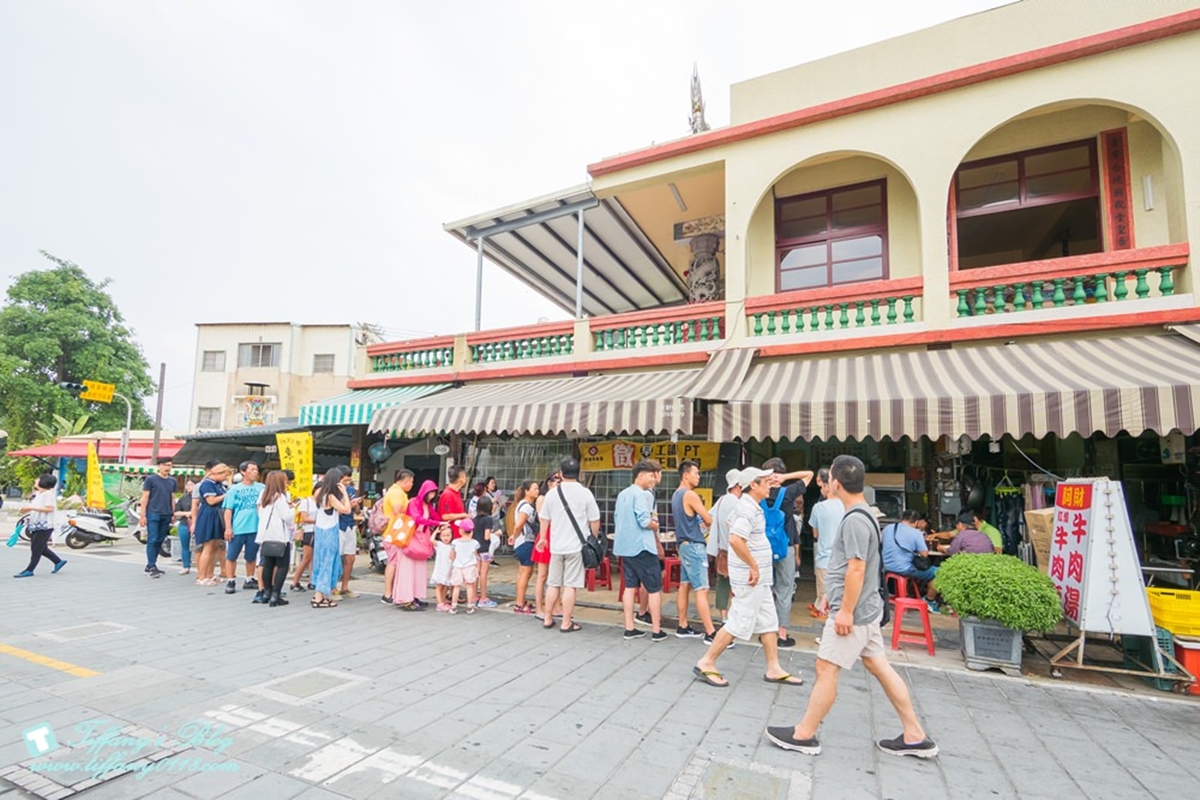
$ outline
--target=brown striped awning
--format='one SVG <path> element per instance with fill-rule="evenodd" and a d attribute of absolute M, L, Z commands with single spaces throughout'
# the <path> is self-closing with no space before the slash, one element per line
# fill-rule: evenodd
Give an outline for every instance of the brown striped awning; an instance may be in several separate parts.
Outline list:
<path fill-rule="evenodd" d="M 373 416 L 368 430 L 411 436 L 454 432 L 472 434 L 512 434 L 586 436 L 692 433 L 692 403 L 687 398 L 689 388 L 697 382 L 701 368 L 666 371 L 599 375 L 582 377 L 471 384 L 380 411 Z"/>
<path fill-rule="evenodd" d="M 710 405 L 709 439 L 715 441 L 840 439 L 960 436 L 1045 435 L 1141 433 L 1148 430 L 1164 433 L 1176 428 L 1191 435 L 1200 425 L 1200 346 L 1181 335 L 1163 334 L 954 347 L 947 350 L 915 350 L 797 359 L 754 364 L 740 389 L 725 402 Z"/>
<path fill-rule="evenodd" d="M 753 348 L 720 349 L 710 354 L 709 361 L 703 369 L 696 382 L 687 392 L 687 396 L 697 399 L 712 399 L 723 400 L 739 389 L 750 367 L 757 350 Z"/>

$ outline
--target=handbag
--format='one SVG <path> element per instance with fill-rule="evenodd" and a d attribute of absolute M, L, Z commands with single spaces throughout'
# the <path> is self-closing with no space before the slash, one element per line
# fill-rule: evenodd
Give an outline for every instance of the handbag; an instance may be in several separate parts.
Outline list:
<path fill-rule="evenodd" d="M 585 537 L 570 508 L 560 483 L 557 489 L 560 500 L 582 545 L 581 553 L 585 570 L 598 569 L 605 556 L 605 547 L 595 535 L 590 532 Z"/>
<path fill-rule="evenodd" d="M 912 557 L 911 559 L 912 569 L 917 572 L 925 571 L 931 567 L 931 558 L 927 555 L 920 555 L 915 551 L 901 546 L 902 549 L 909 553 Z M 894 523 L 891 527 L 893 540 L 899 547 L 899 543 L 895 534 L 899 523 Z"/>
<path fill-rule="evenodd" d="M 281 558 L 287 555 L 289 543 L 286 541 L 268 540 L 260 543 L 260 549 L 264 558 Z M 274 504 L 272 504 L 271 510 L 265 528 L 266 532 L 270 530 L 273 520 Z M 284 531 L 286 535 L 286 526 L 281 519 L 281 525 L 284 525 Z"/>
<path fill-rule="evenodd" d="M 719 550 L 716 559 L 716 566 L 717 574 L 725 577 L 729 577 L 728 564 L 728 550 Z"/>
<path fill-rule="evenodd" d="M 403 513 L 399 513 L 388 522 L 382 533 L 382 540 L 387 544 L 401 548 L 407 546 L 412 537 L 416 527 L 413 518 Z"/>
<path fill-rule="evenodd" d="M 24 529 L 25 525 L 24 521 L 19 521 L 14 531 L 8 539 L 6 543 L 7 547 L 15 547 Z"/>

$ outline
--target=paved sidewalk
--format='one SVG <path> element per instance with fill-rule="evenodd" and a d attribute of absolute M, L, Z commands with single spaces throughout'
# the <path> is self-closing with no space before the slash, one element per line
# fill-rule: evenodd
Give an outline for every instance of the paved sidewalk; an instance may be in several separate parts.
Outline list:
<path fill-rule="evenodd" d="M 691 680 L 690 669 L 702 651 L 698 640 L 621 641 L 619 627 L 588 620 L 576 635 L 542 631 L 534 618 L 485 609 L 475 614 L 402 613 L 365 594 L 330 610 L 310 610 L 304 594 L 284 609 L 253 606 L 249 591 L 230 596 L 173 573 L 152 581 L 141 574 L 136 551 L 116 547 L 71 553 L 64 572 L 17 581 L 8 577 L 22 567 L 28 551 L 0 547 L 0 798 L 29 796 L 13 780 L 45 797 L 67 797 L 74 786 L 87 798 L 197 798 L 472 797 L 476 798 L 843 797 L 1191 797 L 1200 778 L 1200 732 L 1196 704 L 1168 697 L 1141 697 L 1006 677 L 900 666 L 931 736 L 939 741 L 943 755 L 933 762 L 899 759 L 877 752 L 873 741 L 900 731 L 885 698 L 860 668 L 844 676 L 839 701 L 821 733 L 826 752 L 816 759 L 776 749 L 761 737 L 763 726 L 797 721 L 810 689 L 764 685 L 760 650 L 745 645 L 725 654 L 720 665 L 734 686 L 717 690 Z M 35 758 L 23 736 L 44 723 L 55 732 L 58 748 Z M 784 651 L 783 665 L 812 682 L 813 653 Z M 586 616 L 612 620 L 611 612 L 591 611 Z"/>

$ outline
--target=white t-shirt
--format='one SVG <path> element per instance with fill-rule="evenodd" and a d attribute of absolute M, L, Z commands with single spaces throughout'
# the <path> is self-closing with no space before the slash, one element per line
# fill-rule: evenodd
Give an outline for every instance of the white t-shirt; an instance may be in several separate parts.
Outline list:
<path fill-rule="evenodd" d="M 729 532 L 731 537 L 736 536 L 744 539 L 758 568 L 759 576 L 758 585 L 773 585 L 773 566 L 771 546 L 765 531 L 766 526 L 764 513 L 759 503 L 750 498 L 748 494 L 743 495 L 734 506 L 729 518 Z M 731 547 L 728 562 L 730 582 L 734 584 L 749 584 L 750 568 Z"/>
<path fill-rule="evenodd" d="M 260 507 L 256 543 L 261 544 L 268 541 L 277 541 L 286 542 L 290 541 L 292 528 L 293 512 L 285 495 L 279 495 L 268 507 Z"/>
<path fill-rule="evenodd" d="M 315 528 L 315 522 L 317 508 L 315 500 L 310 496 L 299 500 L 296 509 L 303 518 L 312 517 L 314 522 L 308 522 L 302 523 L 299 527 L 304 532 L 313 532 Z"/>
<path fill-rule="evenodd" d="M 550 553 L 567 555 L 581 552 L 582 544 L 570 517 L 560 498 L 559 489 L 561 489 L 581 534 L 586 537 L 590 529 L 590 522 L 600 520 L 600 514 L 595 498 L 591 491 L 577 481 L 564 481 L 546 494 L 540 514 L 541 519 L 548 519 L 550 524 Z"/>
<path fill-rule="evenodd" d="M 476 565 L 479 547 L 479 543 L 471 536 L 461 536 L 452 542 L 453 552 L 453 567 L 463 569 Z"/>
<path fill-rule="evenodd" d="M 707 552 L 709 556 L 717 557 L 719 550 L 729 550 L 729 519 L 739 498 L 731 494 L 726 494 L 717 500 L 710 513 L 713 521 L 707 541 Z"/>
<path fill-rule="evenodd" d="M 31 511 L 27 525 L 28 531 L 54 529 L 55 511 L 57 504 L 57 494 L 55 489 L 40 490 L 29 504 L 34 508 L 51 508 L 49 512 L 37 511 Z"/>

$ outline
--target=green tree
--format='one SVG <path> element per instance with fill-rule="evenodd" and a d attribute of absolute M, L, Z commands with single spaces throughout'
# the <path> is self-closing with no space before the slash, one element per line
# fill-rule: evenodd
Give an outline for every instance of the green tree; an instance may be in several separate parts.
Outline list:
<path fill-rule="evenodd" d="M 14 278 L 0 312 L 0 426 L 9 432 L 8 450 L 18 449 L 39 440 L 38 423 L 51 424 L 56 415 L 71 421 L 88 414 L 92 430 L 118 430 L 124 427 L 126 410 L 123 401 L 107 405 L 83 402 L 56 386 L 61 381 L 79 382 L 88 379 L 111 383 L 133 403 L 133 428 L 145 428 L 152 424 L 141 403 L 154 389 L 146 359 L 108 291 L 109 280 L 93 281 L 80 266 L 41 250 L 54 267 L 26 272 Z"/>

